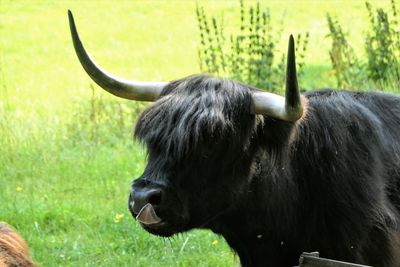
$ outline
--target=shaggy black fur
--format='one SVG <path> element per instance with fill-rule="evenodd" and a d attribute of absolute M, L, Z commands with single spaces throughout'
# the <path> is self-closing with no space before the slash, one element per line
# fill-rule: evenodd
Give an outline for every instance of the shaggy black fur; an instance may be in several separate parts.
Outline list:
<path fill-rule="evenodd" d="M 161 227 L 142 226 L 150 233 L 167 236 L 195 228 L 207 228 L 223 236 L 231 247 L 238 253 L 242 266 L 261 266 L 284 267 L 297 265 L 299 256 L 304 251 L 319 251 L 322 257 L 382 267 L 400 267 L 400 97 L 383 93 L 351 92 L 326 89 L 307 93 L 303 95 L 307 103 L 304 116 L 295 123 L 279 121 L 271 118 L 249 114 L 252 88 L 233 81 L 198 75 L 170 83 L 164 90 L 158 101 L 141 115 L 134 134 L 148 146 L 148 164 L 142 176 L 131 185 L 136 191 L 152 187 L 162 188 L 163 194 L 154 206 L 156 213 L 164 220 Z"/>

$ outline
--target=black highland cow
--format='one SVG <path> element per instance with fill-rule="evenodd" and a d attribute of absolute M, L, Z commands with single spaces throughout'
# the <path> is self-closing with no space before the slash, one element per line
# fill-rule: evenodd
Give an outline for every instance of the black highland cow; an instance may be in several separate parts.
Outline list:
<path fill-rule="evenodd" d="M 289 42 L 286 97 L 277 96 L 235 81 L 202 75 L 195 75 L 168 83 L 125 81 L 111 76 L 96 66 L 86 53 L 78 36 L 71 12 L 69 15 L 71 31 L 75 49 L 84 68 L 94 81 L 106 90 L 118 96 L 135 100 L 157 101 L 140 115 L 134 135 L 148 146 L 148 164 L 142 176 L 133 182 L 129 203 L 131 213 L 149 233 L 161 236 L 168 236 L 195 228 L 205 228 L 223 236 L 239 256 L 242 266 L 258 266 L 285 267 L 297 265 L 299 256 L 304 251 L 319 251 L 322 257 L 380 267 L 400 267 L 400 97 L 384 93 L 356 92 L 326 89 L 299 94 L 297 86 L 293 38 Z"/>

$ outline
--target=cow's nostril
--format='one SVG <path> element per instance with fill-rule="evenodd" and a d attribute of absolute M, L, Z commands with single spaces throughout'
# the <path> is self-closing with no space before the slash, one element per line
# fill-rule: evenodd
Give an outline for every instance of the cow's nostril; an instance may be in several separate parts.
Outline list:
<path fill-rule="evenodd" d="M 149 203 L 153 205 L 157 205 L 161 203 L 161 199 L 162 195 L 161 190 L 158 190 L 151 192 L 150 196 L 149 194 L 148 203 Z"/>
<path fill-rule="evenodd" d="M 138 214 L 141 209 L 147 204 L 150 204 L 154 206 L 156 205 L 160 205 L 163 200 L 163 190 L 160 188 L 138 188 L 134 186 L 133 186 L 131 190 L 131 192 L 129 200 L 129 206 L 130 210 L 136 214 Z"/>

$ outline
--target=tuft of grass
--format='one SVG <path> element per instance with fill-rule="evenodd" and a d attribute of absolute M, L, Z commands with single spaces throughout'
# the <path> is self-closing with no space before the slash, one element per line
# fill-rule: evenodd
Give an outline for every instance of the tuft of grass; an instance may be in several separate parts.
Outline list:
<path fill-rule="evenodd" d="M 365 3 L 369 21 L 368 29 L 365 34 L 364 39 L 365 44 L 364 46 L 365 54 L 356 54 L 354 49 L 351 45 L 338 20 L 334 18 L 328 13 L 327 18 L 329 29 L 329 36 L 332 41 L 331 51 L 329 52 L 338 86 L 355 89 L 378 88 L 382 90 L 399 91 L 400 77 L 400 16 L 394 0 L 390 0 L 389 12 L 380 7 L 375 9 L 369 2 Z"/>
<path fill-rule="evenodd" d="M 329 36 L 332 41 L 331 49 L 329 52 L 334 74 L 339 88 L 352 88 L 360 86 L 365 79 L 365 70 L 361 64 L 353 48 L 349 43 L 348 38 L 348 34 L 345 33 L 337 19 L 331 17 L 331 16 L 328 12 L 327 16 L 327 20 L 329 29 Z"/>
<path fill-rule="evenodd" d="M 259 88 L 265 88 L 271 92 L 281 92 L 284 82 L 285 60 L 286 58 L 285 53 L 278 54 L 277 44 L 281 37 L 284 25 L 284 18 L 278 23 L 273 24 L 271 21 L 271 11 L 267 8 L 263 8 L 259 2 L 246 8 L 244 1 L 239 1 L 240 5 L 239 11 L 237 16 L 240 17 L 240 24 L 237 30 L 227 38 L 224 31 L 225 23 L 223 20 L 218 20 L 216 16 L 208 16 L 203 6 L 196 6 L 196 14 L 200 35 L 200 40 L 198 52 L 199 57 L 200 69 L 204 72 L 211 73 L 220 76 L 225 76 Z M 306 53 L 309 36 L 309 32 L 304 35 L 297 34 L 296 44 L 296 48 L 298 63 L 298 73 L 299 77 L 303 77 L 304 58 Z M 225 42 L 229 38 L 229 43 Z"/>
<path fill-rule="evenodd" d="M 370 28 L 365 37 L 365 50 L 367 55 L 368 61 L 367 65 L 368 77 L 381 86 L 381 88 L 388 87 L 392 87 L 394 88 L 400 84 L 400 14 L 395 4 L 395 0 L 391 0 L 391 6 L 389 11 L 385 11 L 384 9 L 379 7 L 374 10 L 372 6 L 369 2 L 366 2 L 366 7 L 368 11 L 370 23 Z"/>

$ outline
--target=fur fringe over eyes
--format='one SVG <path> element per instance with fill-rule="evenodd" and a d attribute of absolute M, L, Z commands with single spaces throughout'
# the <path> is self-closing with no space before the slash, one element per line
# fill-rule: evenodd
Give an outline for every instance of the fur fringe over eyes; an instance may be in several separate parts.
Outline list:
<path fill-rule="evenodd" d="M 241 144 L 250 133 L 241 131 L 241 129 L 251 129 L 250 125 L 254 123 L 254 116 L 250 114 L 251 94 L 248 86 L 229 80 L 203 75 L 194 75 L 181 80 L 175 81 L 166 86 L 159 99 L 155 104 L 142 113 L 138 121 L 135 131 L 135 136 L 146 143 L 150 147 L 161 147 L 166 150 L 160 152 L 179 160 L 184 158 L 198 149 L 199 144 L 205 144 L 212 145 L 227 139 L 236 139 L 231 144 Z M 244 126 L 243 121 L 247 122 Z"/>

